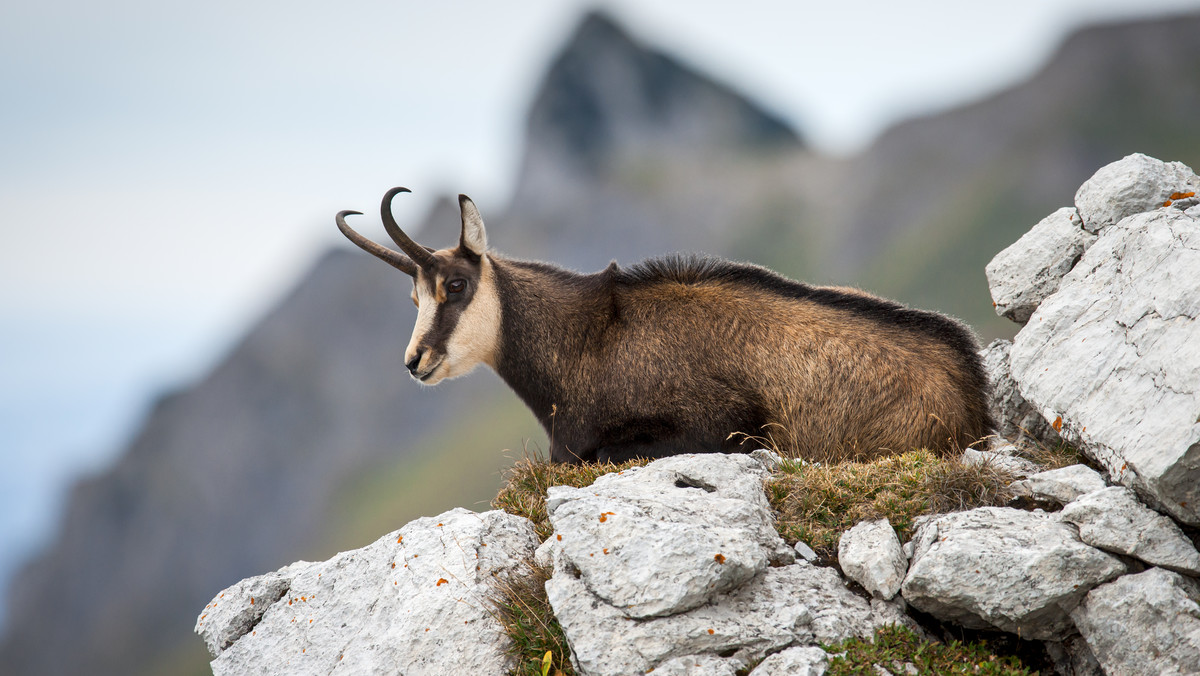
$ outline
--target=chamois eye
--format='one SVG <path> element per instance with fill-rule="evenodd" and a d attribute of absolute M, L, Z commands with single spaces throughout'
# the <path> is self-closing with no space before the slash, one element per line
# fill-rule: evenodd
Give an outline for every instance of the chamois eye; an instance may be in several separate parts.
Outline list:
<path fill-rule="evenodd" d="M 446 287 L 448 292 L 454 294 L 460 293 L 464 291 L 466 287 L 466 281 L 461 279 L 456 279 L 447 283 Z"/>

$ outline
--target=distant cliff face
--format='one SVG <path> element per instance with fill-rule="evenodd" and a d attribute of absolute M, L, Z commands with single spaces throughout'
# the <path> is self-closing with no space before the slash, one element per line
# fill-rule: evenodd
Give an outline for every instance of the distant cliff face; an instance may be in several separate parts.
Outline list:
<path fill-rule="evenodd" d="M 699 74 L 667 55 L 641 45 L 604 15 L 590 14 L 552 64 L 535 99 L 528 117 L 526 167 L 545 161 L 559 171 L 569 167 L 583 174 L 599 175 L 625 157 L 722 150 L 738 153 L 748 150 L 799 146 L 799 135 L 782 121 L 746 100 L 727 86 Z"/>
<path fill-rule="evenodd" d="M 813 155 L 783 123 L 730 90 L 641 45 L 603 17 L 589 17 L 555 60 L 531 108 L 526 152 L 513 203 L 507 210 L 483 204 L 494 247 L 518 257 L 541 257 L 587 269 L 674 250 L 699 250 L 751 259 L 815 281 L 858 282 L 886 295 L 958 314 L 992 334 L 1011 330 L 994 317 L 982 271 L 987 260 L 1045 214 L 1070 202 L 1075 189 L 1094 168 L 1135 150 L 1200 166 L 1200 17 L 1090 29 L 1071 39 L 1043 72 L 1029 82 L 977 104 L 895 127 L 861 157 L 841 162 Z M 212 590 L 307 555 L 330 556 L 333 537 L 351 526 L 340 513 L 338 490 L 349 478 L 404 459 L 415 439 L 437 428 L 448 410 L 469 410 L 492 397 L 512 397 L 487 376 L 424 390 L 409 381 L 399 362 L 414 319 L 407 278 L 358 252 L 339 252 L 322 259 L 284 302 L 261 321 L 208 377 L 158 406 L 116 467 L 76 487 L 57 542 L 14 582 L 9 631 L 0 648 L 5 674 L 125 673 L 164 668 L 176 651 L 204 652 L 190 633 L 192 611 L 206 603 Z M 513 440 L 490 440 L 483 413 L 479 444 L 498 449 Z M 457 483 L 477 469 L 459 461 Z M 422 232 L 456 227 L 440 218 Z M 462 506 L 492 497 L 481 489 Z"/>

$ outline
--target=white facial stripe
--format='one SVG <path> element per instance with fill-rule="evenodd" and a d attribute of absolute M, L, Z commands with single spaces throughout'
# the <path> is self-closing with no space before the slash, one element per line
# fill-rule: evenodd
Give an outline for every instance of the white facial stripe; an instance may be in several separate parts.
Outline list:
<path fill-rule="evenodd" d="M 418 278 L 414 280 L 415 292 L 418 299 L 418 314 L 411 338 L 405 352 L 405 362 L 410 361 L 416 355 L 417 347 L 432 328 L 434 318 L 436 314 L 437 304 L 436 300 L 423 282 L 424 270 L 418 272 Z M 426 357 L 423 357 L 419 369 L 425 366 Z"/>
<path fill-rule="evenodd" d="M 460 318 L 447 344 L 446 377 L 455 377 L 465 374 L 481 363 L 496 368 L 496 356 L 499 345 L 501 311 L 491 262 L 485 255 L 481 260 L 480 277 L 472 299 Z"/>

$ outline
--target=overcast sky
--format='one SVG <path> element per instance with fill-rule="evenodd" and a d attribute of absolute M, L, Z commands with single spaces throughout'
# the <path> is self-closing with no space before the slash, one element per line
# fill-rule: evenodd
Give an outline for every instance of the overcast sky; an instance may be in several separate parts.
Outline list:
<path fill-rule="evenodd" d="M 391 185 L 408 184 L 416 198 L 397 204 L 398 215 L 413 223 L 439 192 L 469 192 L 485 212 L 502 210 L 513 182 L 524 113 L 541 73 L 587 7 L 605 6 L 637 35 L 745 92 L 794 124 L 817 149 L 848 154 L 863 148 L 889 122 L 974 99 L 1034 73 L 1070 29 L 1094 21 L 1200 8 L 1200 1 L 1019 0 L 1002 3 L 916 2 L 801 3 L 662 1 L 566 2 L 562 0 L 430 2 L 345 0 L 337 3 L 265 1 L 38 0 L 0 5 L 0 448 L 0 585 L 14 559 L 47 530 L 63 487 L 78 473 L 102 467 L 129 434 L 153 392 L 199 375 L 337 237 L 331 215 L 341 208 L 370 206 Z"/>

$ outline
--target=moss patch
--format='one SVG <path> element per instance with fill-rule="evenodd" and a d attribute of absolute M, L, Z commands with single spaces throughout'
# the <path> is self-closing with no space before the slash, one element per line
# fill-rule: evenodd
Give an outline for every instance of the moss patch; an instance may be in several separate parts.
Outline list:
<path fill-rule="evenodd" d="M 904 664 L 911 664 L 919 675 L 975 674 L 993 676 L 1028 676 L 1038 673 L 1025 667 L 1017 656 L 997 656 L 984 641 L 965 643 L 954 641 L 946 644 L 924 641 L 908 628 L 893 626 L 877 630 L 873 640 L 850 639 L 840 643 L 822 647 L 835 656 L 831 660 L 826 675 L 831 676 L 849 676 L 853 675 L 874 676 L 879 673 L 876 664 L 893 673 L 904 674 Z"/>
<path fill-rule="evenodd" d="M 1006 504 L 1009 498 L 1007 486 L 1014 478 L 1007 472 L 990 464 L 968 465 L 955 458 L 943 458 L 924 449 L 868 462 L 846 462 L 834 464 L 810 464 L 787 460 L 767 483 L 767 494 L 778 515 L 776 526 L 781 536 L 791 544 L 801 540 L 825 557 L 835 558 L 838 542 L 842 533 L 864 519 L 888 518 L 902 540 L 910 537 L 914 519 L 918 516 L 971 509 L 982 506 Z"/>

